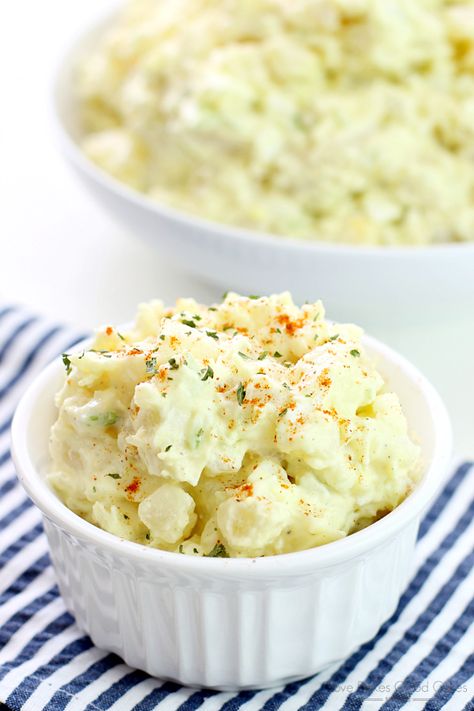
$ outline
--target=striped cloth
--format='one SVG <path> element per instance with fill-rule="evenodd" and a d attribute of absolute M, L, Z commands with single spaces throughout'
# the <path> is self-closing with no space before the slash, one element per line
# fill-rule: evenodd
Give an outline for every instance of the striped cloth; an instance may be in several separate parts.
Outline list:
<path fill-rule="evenodd" d="M 39 515 L 17 483 L 9 452 L 9 429 L 15 404 L 25 387 L 48 361 L 77 342 L 81 335 L 42 319 L 38 319 L 17 308 L 0 308 L 0 699 L 12 710 L 40 711 L 44 709 L 139 711 L 181 709 L 188 711 L 201 707 L 206 711 L 318 709 L 382 709 L 392 711 L 402 708 L 436 710 L 474 708 L 473 602 L 474 466 L 468 462 L 457 467 L 423 520 L 420 531 L 413 577 L 392 618 L 384 625 L 376 637 L 346 659 L 311 678 L 269 690 L 232 693 L 190 689 L 156 679 L 126 666 L 119 657 L 95 648 L 89 638 L 81 633 L 59 596 Z"/>

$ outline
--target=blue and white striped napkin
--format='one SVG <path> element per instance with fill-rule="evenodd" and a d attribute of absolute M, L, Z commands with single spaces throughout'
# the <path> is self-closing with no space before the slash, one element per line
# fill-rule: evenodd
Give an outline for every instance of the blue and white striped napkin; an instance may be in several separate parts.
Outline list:
<path fill-rule="evenodd" d="M 207 711 L 323 709 L 385 709 L 474 709 L 474 568 L 474 464 L 464 463 L 454 471 L 424 519 L 420 530 L 413 577 L 392 618 L 384 625 L 377 636 L 344 661 L 313 677 L 270 690 L 226 693 L 209 690 L 198 691 L 156 679 L 126 666 L 117 656 L 95 648 L 89 638 L 83 635 L 65 608 L 57 588 L 38 511 L 32 505 L 17 482 L 9 452 L 9 431 L 13 410 L 24 388 L 47 362 L 79 340 L 79 334 L 28 314 L 22 308 L 0 308 L 0 700 L 13 710 L 40 711 L 44 709 L 76 711 L 84 709 L 121 711 L 181 710 L 191 711 L 200 707 Z"/>

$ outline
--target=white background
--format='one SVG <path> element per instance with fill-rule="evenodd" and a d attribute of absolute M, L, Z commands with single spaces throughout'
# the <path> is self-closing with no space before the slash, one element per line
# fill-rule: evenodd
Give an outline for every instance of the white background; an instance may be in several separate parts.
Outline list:
<path fill-rule="evenodd" d="M 0 300 L 24 303 L 49 316 L 87 328 L 106 322 L 121 322 L 132 318 L 137 302 L 155 297 L 171 302 L 179 295 L 191 296 L 204 301 L 220 298 L 220 292 L 164 262 L 157 251 L 124 232 L 95 205 L 74 178 L 58 153 L 51 119 L 50 95 L 53 75 L 61 54 L 75 36 L 98 14 L 115 4 L 112 0 L 42 0 L 16 0 L 0 6 Z M 393 331 L 389 323 L 374 334 L 397 348 L 418 365 L 438 388 L 447 403 L 454 424 L 456 456 L 474 457 L 474 317 L 461 308 L 450 320 L 428 328 L 422 324 Z"/>

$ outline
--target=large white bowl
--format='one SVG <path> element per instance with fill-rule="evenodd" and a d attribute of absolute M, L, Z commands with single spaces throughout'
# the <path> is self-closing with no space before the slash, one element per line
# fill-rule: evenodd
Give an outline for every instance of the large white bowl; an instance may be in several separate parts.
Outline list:
<path fill-rule="evenodd" d="M 226 226 L 182 213 L 152 200 L 120 183 L 95 166 L 78 148 L 81 132 L 74 93 L 75 81 L 74 71 L 79 59 L 95 43 L 111 19 L 97 24 L 78 39 L 62 61 L 55 81 L 54 106 L 61 144 L 65 155 L 93 195 L 135 235 L 152 243 L 167 258 L 219 285 L 224 292 L 231 289 L 245 293 L 267 294 L 289 289 L 297 301 L 323 299 L 331 317 L 337 320 L 353 319 L 368 329 L 389 322 L 424 322 L 428 319 L 443 319 L 453 310 L 473 311 L 474 305 L 474 244 L 454 244 L 417 248 L 368 248 L 299 241 Z"/>
<path fill-rule="evenodd" d="M 232 689 L 268 686 L 310 675 L 345 657 L 376 634 L 380 626 L 392 615 L 412 572 L 413 553 L 421 514 L 442 483 L 451 452 L 451 428 L 444 406 L 434 389 L 415 368 L 393 351 L 367 336 L 363 344 L 376 359 L 389 387 L 398 393 L 411 427 L 421 443 L 424 475 L 416 489 L 398 508 L 371 526 L 342 540 L 307 551 L 256 559 L 225 559 L 187 556 L 151 548 L 120 539 L 94 526 L 72 513 L 55 495 L 46 481 L 49 431 L 56 416 L 53 397 L 65 378 L 62 362 L 55 362 L 45 369 L 22 398 L 12 424 L 12 453 L 22 485 L 41 510 L 62 597 L 81 629 L 88 633 L 98 647 L 117 653 L 129 664 L 156 676 L 192 685 Z"/>

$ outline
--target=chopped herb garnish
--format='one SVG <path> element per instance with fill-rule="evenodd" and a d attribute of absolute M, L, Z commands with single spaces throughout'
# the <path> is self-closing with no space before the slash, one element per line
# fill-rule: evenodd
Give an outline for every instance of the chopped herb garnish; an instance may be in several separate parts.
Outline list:
<path fill-rule="evenodd" d="M 184 552 L 183 548 L 183 544 L 180 544 L 179 547 L 179 553 L 183 554 Z"/>
<path fill-rule="evenodd" d="M 206 331 L 207 336 L 208 336 L 216 340 L 218 340 L 218 335 L 216 331 Z"/>
<path fill-rule="evenodd" d="M 328 339 L 331 341 L 335 341 L 339 336 L 339 334 L 336 334 L 332 336 Z"/>
<path fill-rule="evenodd" d="M 110 411 L 111 412 L 102 413 L 98 415 L 93 415 L 89 416 L 89 420 L 93 422 L 97 422 L 101 425 L 106 427 L 112 425 L 116 423 L 118 419 L 117 413 Z"/>
<path fill-rule="evenodd" d="M 314 321 L 318 320 L 319 316 L 319 313 L 318 313 L 314 316 L 313 321 Z"/>
<path fill-rule="evenodd" d="M 283 382 L 282 386 L 287 389 L 290 389 L 289 385 L 285 382 Z"/>
<path fill-rule="evenodd" d="M 360 352 L 356 349 L 352 349 L 350 352 L 351 355 L 355 357 L 360 357 Z"/>
<path fill-rule="evenodd" d="M 183 324 L 193 328 L 196 328 L 196 324 L 195 321 L 186 319 L 181 319 L 181 323 L 183 323 Z"/>
<path fill-rule="evenodd" d="M 222 296 L 222 300 L 225 300 L 227 297 L 229 293 L 227 290 Z"/>
<path fill-rule="evenodd" d="M 209 378 L 214 378 L 214 372 L 210 365 L 200 371 L 201 379 L 202 381 L 206 381 Z"/>
<path fill-rule="evenodd" d="M 266 358 L 268 354 L 268 352 L 267 351 L 263 351 L 258 357 L 258 360 L 262 360 Z"/>
<path fill-rule="evenodd" d="M 123 341 L 125 341 L 125 337 L 119 332 L 117 330 L 117 334 L 119 338 Z"/>
<path fill-rule="evenodd" d="M 252 300 L 256 300 L 262 297 L 259 296 L 257 295 L 249 295 L 248 298 Z"/>
<path fill-rule="evenodd" d="M 198 554 L 198 549 L 194 547 L 193 549 L 193 553 Z"/>
<path fill-rule="evenodd" d="M 63 352 L 62 356 L 62 360 L 64 365 L 65 366 L 67 375 L 69 375 L 71 371 L 71 362 L 68 354 Z"/>
<path fill-rule="evenodd" d="M 124 519 L 129 520 L 129 516 L 127 514 L 123 514 Z"/>
<path fill-rule="evenodd" d="M 273 354 L 275 358 L 279 358 L 282 357 L 282 354 L 277 351 L 275 351 L 274 354 Z"/>
<path fill-rule="evenodd" d="M 240 383 L 237 389 L 237 400 L 239 405 L 242 406 L 242 404 L 245 398 L 246 392 L 244 387 L 242 383 Z"/>
<path fill-rule="evenodd" d="M 159 336 L 160 340 L 163 341 L 165 340 L 165 334 L 164 336 L 163 334 Z"/>
<path fill-rule="evenodd" d="M 105 476 L 108 476 L 112 478 L 113 479 L 118 480 L 116 479 L 121 479 L 121 475 L 118 473 L 109 473 Z"/>
<path fill-rule="evenodd" d="M 289 408 L 284 408 L 283 410 L 279 412 L 279 416 L 281 417 L 283 416 L 287 413 L 288 409 Z"/>
<path fill-rule="evenodd" d="M 200 445 L 202 437 L 204 433 L 204 429 L 202 428 L 200 428 L 196 434 L 195 445 L 197 447 Z"/>
<path fill-rule="evenodd" d="M 173 444 L 170 444 L 166 446 L 165 451 L 166 452 L 167 452 L 171 449 L 172 445 Z"/>
<path fill-rule="evenodd" d="M 239 350 L 238 354 L 241 358 L 246 359 L 250 359 L 250 357 L 244 353 L 240 351 Z"/>
<path fill-rule="evenodd" d="M 211 551 L 207 554 L 207 557 L 223 557 L 228 558 L 229 556 L 227 553 L 225 546 L 221 543 L 220 542 L 215 545 Z"/>
<path fill-rule="evenodd" d="M 175 358 L 171 358 L 168 362 L 171 370 L 175 370 L 179 368 L 179 364 L 177 363 Z"/>
<path fill-rule="evenodd" d="M 217 311 L 217 308 L 215 307 L 208 307 L 209 312 L 210 311 L 214 311 L 213 312 Z"/>
<path fill-rule="evenodd" d="M 315 334 L 314 339 L 314 341 L 317 341 L 319 336 L 318 334 Z"/>
<path fill-rule="evenodd" d="M 161 395 L 164 399 L 165 398 L 167 397 L 167 393 L 166 392 L 162 392 Z"/>
<path fill-rule="evenodd" d="M 202 320 L 202 317 L 199 315 L 196 314 L 192 316 L 193 319 L 197 321 Z"/>
<path fill-rule="evenodd" d="M 145 360 L 146 372 L 152 374 L 156 374 L 157 370 L 157 361 L 155 357 L 152 357 Z"/>
<path fill-rule="evenodd" d="M 290 368 L 292 366 L 292 362 L 290 361 L 285 361 L 283 365 L 288 368 Z"/>
<path fill-rule="evenodd" d="M 276 328 L 276 333 L 281 334 L 281 332 L 280 328 Z"/>

